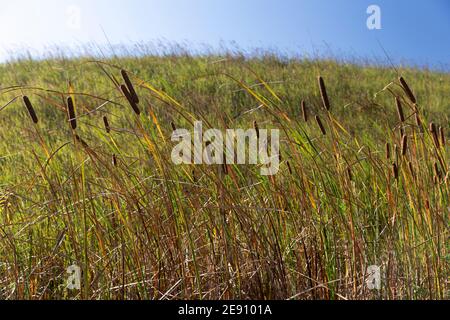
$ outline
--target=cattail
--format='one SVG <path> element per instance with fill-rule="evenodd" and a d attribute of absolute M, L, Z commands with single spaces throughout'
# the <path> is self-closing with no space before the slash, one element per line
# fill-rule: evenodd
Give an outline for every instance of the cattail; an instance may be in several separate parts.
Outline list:
<path fill-rule="evenodd" d="M 293 173 L 293 172 L 289 161 L 286 162 L 290 175 L 294 174 Z"/>
<path fill-rule="evenodd" d="M 108 134 L 112 131 L 111 130 L 108 120 L 108 119 L 105 115 L 103 118 L 103 120 L 105 129 Z"/>
<path fill-rule="evenodd" d="M 407 151 L 408 144 L 408 140 L 407 135 L 403 135 L 402 140 L 402 156 L 405 156 Z"/>
<path fill-rule="evenodd" d="M 258 141 L 260 137 L 259 127 L 257 121 L 254 121 L 253 126 L 254 124 L 254 128 L 256 132 L 257 137 Z"/>
<path fill-rule="evenodd" d="M 304 122 L 308 122 L 308 113 L 305 101 L 302 100 L 301 105 L 303 118 Z"/>
<path fill-rule="evenodd" d="M 439 138 L 438 137 L 438 133 L 436 125 L 432 122 L 431 122 L 429 126 L 430 133 L 432 134 L 434 142 L 435 142 L 437 148 L 441 147 L 440 146 Z"/>
<path fill-rule="evenodd" d="M 136 103 L 133 99 L 126 85 L 121 85 L 121 89 L 123 93 L 128 101 L 134 112 L 138 115 L 140 115 L 140 110 Z"/>
<path fill-rule="evenodd" d="M 319 83 L 320 91 L 323 104 L 326 109 L 326 110 L 330 111 L 331 108 L 325 85 L 323 78 L 320 75 L 318 79 Z"/>
<path fill-rule="evenodd" d="M 113 153 L 112 160 L 113 166 L 117 167 L 118 164 L 116 155 L 114 154 Z"/>
<path fill-rule="evenodd" d="M 316 121 L 323 135 L 326 135 L 326 132 L 325 127 L 324 127 L 322 122 L 319 116 L 317 115 L 315 118 Z"/>
<path fill-rule="evenodd" d="M 445 128 L 441 127 L 439 129 L 440 139 L 441 137 L 441 142 L 444 147 L 446 146 L 446 141 L 444 129 Z"/>
<path fill-rule="evenodd" d="M 173 131 L 176 131 L 177 129 L 176 124 L 175 126 L 174 122 L 171 122 L 171 126 Z"/>
<path fill-rule="evenodd" d="M 74 130 L 77 128 L 77 124 L 75 110 L 73 101 L 72 97 L 68 97 L 67 100 L 67 107 L 69 119 L 70 124 L 73 130 Z"/>
<path fill-rule="evenodd" d="M 393 163 L 392 168 L 392 173 L 395 179 L 398 180 L 399 176 L 398 167 L 396 163 Z"/>
<path fill-rule="evenodd" d="M 36 125 L 38 123 L 38 119 L 34 109 L 31 103 L 31 102 L 27 96 L 23 96 L 23 100 L 25 105 L 32 120 Z"/>
<path fill-rule="evenodd" d="M 414 104 L 417 102 L 415 97 L 412 91 L 406 82 L 403 77 L 399 77 L 399 80 L 404 91 L 408 97 L 410 101 Z"/>
<path fill-rule="evenodd" d="M 348 167 L 347 170 L 348 177 L 350 181 L 353 181 L 353 175 L 350 167 Z"/>
<path fill-rule="evenodd" d="M 131 97 L 133 100 L 135 104 L 139 104 L 139 98 L 130 80 L 126 71 L 125 70 L 121 70 L 121 74 L 123 79 L 124 80 Z"/>
<path fill-rule="evenodd" d="M 391 147 L 389 143 L 386 143 L 386 158 L 388 161 L 391 157 Z"/>
<path fill-rule="evenodd" d="M 194 183 L 197 183 L 198 182 L 195 170 L 194 168 L 192 171 L 192 179 Z"/>
<path fill-rule="evenodd" d="M 397 107 L 397 110 L 399 118 L 402 123 L 405 122 L 405 119 L 402 106 L 400 99 L 399 99 L 396 97 L 395 99 Z"/>

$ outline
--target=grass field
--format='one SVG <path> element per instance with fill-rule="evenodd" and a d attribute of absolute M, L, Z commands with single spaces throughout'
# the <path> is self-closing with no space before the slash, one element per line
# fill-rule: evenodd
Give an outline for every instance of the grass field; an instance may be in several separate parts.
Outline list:
<path fill-rule="evenodd" d="M 284 60 L 271 56 L 248 59 L 237 56 L 177 56 L 108 59 L 102 62 L 86 59 L 50 59 L 39 62 L 28 60 L 0 65 L 0 299 L 429 299 L 448 299 L 450 190 L 449 186 L 450 74 L 403 68 L 398 69 L 340 64 L 332 61 Z M 258 166 L 240 165 L 214 166 L 174 165 L 171 160 L 173 126 L 190 130 L 197 119 L 213 128 L 253 128 L 255 120 L 260 128 L 281 129 L 281 168 L 276 176 L 261 176 Z M 122 69 L 126 70 L 139 97 L 140 116 L 135 113 L 121 90 Z M 381 290 L 368 290 L 365 282 L 367 266 L 380 265 L 382 274 Z M 67 268 L 74 264 L 82 268 L 81 290 L 66 290 Z M 320 74 L 324 80 L 330 105 L 324 104 L 317 79 Z M 69 96 L 73 103 L 75 119 L 69 118 L 67 109 Z M 323 128 L 318 127 L 316 116 L 320 117 Z M 22 96 L 29 97 L 28 110 Z M 401 75 L 407 84 L 398 81 Z"/>

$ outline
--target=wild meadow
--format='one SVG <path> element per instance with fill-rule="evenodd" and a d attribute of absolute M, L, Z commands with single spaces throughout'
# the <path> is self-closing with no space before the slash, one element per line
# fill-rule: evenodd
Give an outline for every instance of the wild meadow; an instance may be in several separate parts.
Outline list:
<path fill-rule="evenodd" d="M 340 63 L 330 60 L 284 59 L 269 55 L 249 59 L 238 55 L 169 55 L 134 58 L 82 59 L 51 58 L 40 61 L 25 59 L 0 65 L 0 299 L 448 299 L 450 190 L 449 186 L 450 74 L 436 71 Z M 274 176 L 262 176 L 258 165 L 175 165 L 171 159 L 171 134 L 176 127 L 191 130 L 196 120 L 211 128 L 275 128 L 281 131 L 280 171 Z M 381 290 L 369 290 L 366 283 L 368 266 L 381 267 Z M 81 289 L 67 290 L 68 266 L 81 267 Z"/>

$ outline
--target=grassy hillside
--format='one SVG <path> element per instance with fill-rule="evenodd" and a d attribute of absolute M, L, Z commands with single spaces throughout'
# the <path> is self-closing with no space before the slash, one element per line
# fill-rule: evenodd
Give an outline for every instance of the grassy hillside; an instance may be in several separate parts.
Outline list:
<path fill-rule="evenodd" d="M 263 58 L 166 56 L 100 61 L 55 59 L 38 62 L 25 61 L 0 65 L 0 298 L 37 299 L 82 298 L 146 299 L 215 298 L 301 299 L 448 298 L 449 152 L 450 74 L 425 71 L 344 65 L 332 61 L 282 60 L 269 56 Z M 169 140 L 174 126 L 191 130 L 194 120 L 201 120 L 211 128 L 253 128 L 255 120 L 260 128 L 279 128 L 282 132 L 281 170 L 276 176 L 261 176 L 258 166 L 235 165 L 217 166 L 173 165 L 170 156 L 174 143 Z M 139 97 L 141 114 L 137 116 L 118 87 L 123 83 L 121 69 L 127 70 Z M 378 291 L 368 290 L 365 283 L 366 269 L 371 265 L 381 266 L 383 287 Z M 82 290 L 66 290 L 67 269 L 72 263 L 82 268 Z M 329 111 L 324 107 L 317 79 L 320 74 L 324 79 L 331 106 Z M 73 130 L 67 114 L 67 100 L 69 96 L 74 100 L 77 127 Z M 23 95 L 29 96 L 38 121 L 34 124 L 23 102 Z M 413 92 L 414 98 L 398 80 L 402 75 Z M 320 116 L 326 135 L 320 129 L 314 116 Z M 307 120 L 302 113 L 301 101 L 306 106 Z M 103 126 L 106 115 L 110 129 Z"/>

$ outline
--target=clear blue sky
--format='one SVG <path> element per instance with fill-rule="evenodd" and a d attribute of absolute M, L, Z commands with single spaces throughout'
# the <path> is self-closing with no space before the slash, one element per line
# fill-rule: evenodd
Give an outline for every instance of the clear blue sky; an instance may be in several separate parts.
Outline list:
<path fill-rule="evenodd" d="M 433 66 L 446 66 L 447 71 L 450 63 L 450 0 L 415 1 L 411 0 L 348 0 L 342 1 L 332 0 L 148 0 L 0 0 L 0 59 L 5 59 L 9 52 L 20 53 L 23 47 L 40 51 L 47 45 L 81 45 L 90 41 L 102 45 L 106 43 L 104 31 L 111 42 L 127 44 L 140 41 L 166 40 L 172 42 L 186 42 L 193 45 L 206 44 L 216 48 L 222 43 L 234 42 L 243 49 L 258 47 L 276 49 L 288 54 L 328 54 L 330 49 L 335 55 L 375 58 L 385 58 L 380 42 L 395 63 L 408 63 Z M 381 8 L 381 30 L 369 30 L 366 25 L 367 15 L 366 10 L 373 3 Z"/>

